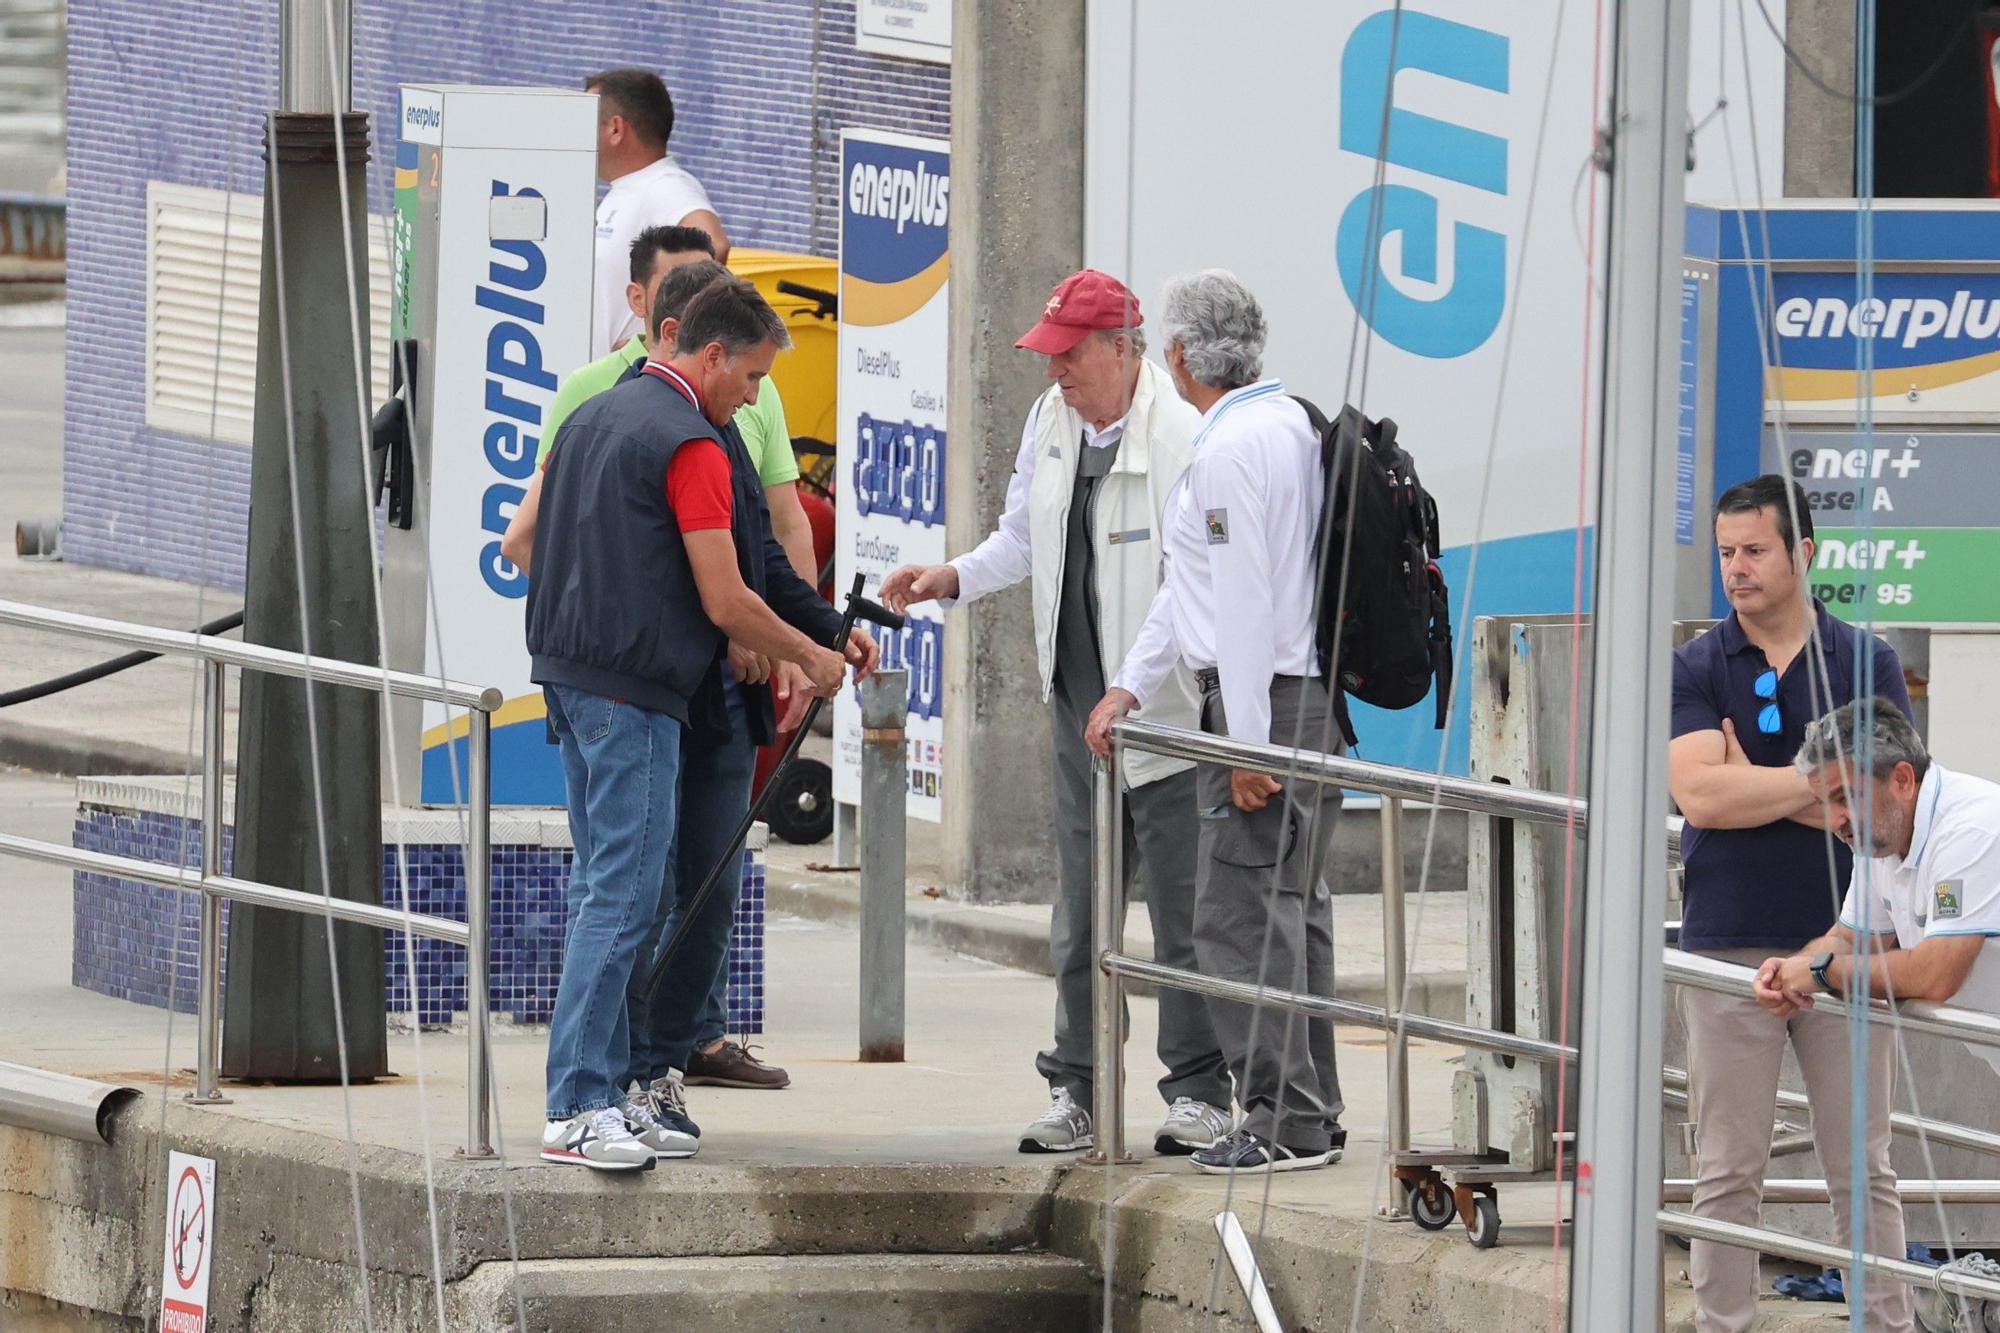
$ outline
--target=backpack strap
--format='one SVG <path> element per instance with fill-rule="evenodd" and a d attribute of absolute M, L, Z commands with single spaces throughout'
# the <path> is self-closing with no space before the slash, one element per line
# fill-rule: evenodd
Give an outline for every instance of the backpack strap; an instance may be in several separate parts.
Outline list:
<path fill-rule="evenodd" d="M 1334 717 L 1337 722 L 1347 750 L 1351 755 L 1358 745 L 1358 738 L 1351 718 L 1346 691 L 1340 685 L 1337 679 L 1329 678 L 1328 683 Z"/>
<path fill-rule="evenodd" d="M 1296 403 L 1302 407 L 1314 432 L 1324 442 L 1330 423 L 1322 411 L 1311 401 L 1299 395 L 1287 395 Z"/>

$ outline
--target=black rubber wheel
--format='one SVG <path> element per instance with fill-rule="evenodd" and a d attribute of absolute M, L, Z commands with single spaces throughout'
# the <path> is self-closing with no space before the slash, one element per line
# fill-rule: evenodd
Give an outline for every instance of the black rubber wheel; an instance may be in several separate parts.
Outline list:
<path fill-rule="evenodd" d="M 1406 1186 L 1406 1208 L 1412 1220 L 1419 1228 L 1429 1232 L 1438 1232 L 1447 1228 L 1457 1216 L 1452 1196 L 1434 1176 L 1427 1182 L 1412 1182 Z"/>
<path fill-rule="evenodd" d="M 773 834 L 786 842 L 799 845 L 819 843 L 831 835 L 834 817 L 831 769 L 819 760 L 799 758 L 777 777 L 778 789 L 772 795 L 764 816 Z"/>
<path fill-rule="evenodd" d="M 1474 1217 L 1467 1230 L 1469 1243 L 1476 1249 L 1490 1249 L 1496 1246 L 1499 1238 L 1500 1220 L 1497 1207 L 1497 1200 L 1493 1195 L 1481 1194 L 1474 1198 Z"/>

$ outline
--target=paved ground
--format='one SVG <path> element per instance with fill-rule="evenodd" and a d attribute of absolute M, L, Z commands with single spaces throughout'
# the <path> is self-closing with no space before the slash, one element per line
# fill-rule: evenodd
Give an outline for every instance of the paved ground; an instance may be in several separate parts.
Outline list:
<path fill-rule="evenodd" d="M 793 1087 L 779 1094 L 695 1088 L 691 1109 L 704 1128 L 703 1162 L 725 1164 L 1016 1163 L 1015 1134 L 1043 1103 L 1030 1063 L 1046 1035 L 1052 996 L 1047 979 L 915 944 L 908 955 L 909 1062 L 898 1066 L 856 1062 L 856 938 L 849 928 L 782 917 L 771 924 L 768 1056 L 793 1071 Z M 192 1020 L 69 986 L 70 877 L 51 867 L 0 860 L 0 891 L 16 946 L 0 979 L 0 1060 L 132 1084 L 149 1090 L 192 1085 Z M 229 1088 L 233 1103 L 213 1112 L 340 1138 L 349 1115 L 357 1141 L 446 1156 L 461 1143 L 465 1125 L 465 1040 L 458 1034 L 404 1032 L 391 1037 L 395 1078 L 342 1095 L 338 1088 Z M 1348 1159 L 1334 1169 L 1236 1188 L 1230 1202 L 1252 1230 L 1266 1203 L 1278 1216 L 1368 1218 L 1387 1196 L 1380 1135 L 1385 1082 L 1382 1037 L 1370 1031 L 1342 1029 L 1338 1046 L 1351 1136 Z M 1151 1085 L 1161 1071 L 1151 1054 L 1157 1007 L 1140 997 L 1132 1002 L 1127 1130 L 1142 1161 L 1126 1170 L 1186 1198 L 1220 1205 L 1230 1187 L 1147 1151 L 1162 1107 Z M 501 1034 L 494 1050 L 507 1159 L 526 1172 L 574 1170 L 537 1164 L 532 1144 L 541 1116 L 545 1037 L 534 1030 Z M 66 840 L 75 808 L 69 781 L 0 770 L 0 829 L 50 840 Z M 1418 1041 L 1411 1053 L 1412 1127 L 1418 1143 L 1449 1143 L 1452 1049 Z M 1509 1262 L 1550 1262 L 1555 1199 L 1552 1186 L 1518 1186 L 1503 1192 L 1503 1252 Z M 1773 1299 L 1787 1327 L 1819 1327 L 1793 1320 L 1816 1312 Z M 1669 1261 L 1670 1305 L 1685 1307 L 1678 1261 Z"/>

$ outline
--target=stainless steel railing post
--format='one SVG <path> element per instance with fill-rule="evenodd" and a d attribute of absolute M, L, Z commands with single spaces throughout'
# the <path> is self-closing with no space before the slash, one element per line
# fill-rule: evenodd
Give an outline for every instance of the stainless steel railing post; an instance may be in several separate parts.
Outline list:
<path fill-rule="evenodd" d="M 222 851 L 226 822 L 223 786 L 226 709 L 226 665 L 216 660 L 203 660 L 201 667 L 203 680 L 202 711 L 201 838 L 197 994 L 196 1087 L 186 1100 L 207 1104 L 226 1104 L 218 1088 L 222 1009 L 222 898 L 210 886 L 222 873 Z"/>
<path fill-rule="evenodd" d="M 1114 739 L 1111 759 L 1095 763 L 1092 832 L 1092 867 L 1093 1129 L 1096 1145 L 1088 1160 L 1116 1163 L 1125 1159 L 1123 1132 L 1123 979 L 1105 967 L 1106 957 L 1121 947 L 1125 903 L 1122 876 L 1122 794 L 1119 775 L 1120 748 Z"/>
<path fill-rule="evenodd" d="M 1402 799 L 1384 795 L 1380 805 L 1380 820 L 1383 948 L 1384 952 L 1385 1011 L 1400 1015 L 1406 1008 L 1406 962 L 1405 889 L 1402 859 Z M 1391 1025 L 1385 1044 L 1387 1067 L 1387 1105 L 1385 1115 L 1385 1135 L 1389 1152 L 1395 1154 L 1409 1150 L 1409 1092 L 1406 1031 L 1400 1021 Z M 1384 1218 L 1403 1217 L 1400 1195 L 1392 1190 L 1390 1201 L 1382 1211 Z"/>
<path fill-rule="evenodd" d="M 465 874 L 468 934 L 467 981 L 468 1065 L 468 1140 L 465 1157 L 493 1157 L 490 1032 L 488 1011 L 491 890 L 492 886 L 490 713 L 475 707 L 469 714 L 468 744 L 469 796 L 469 827 Z"/>

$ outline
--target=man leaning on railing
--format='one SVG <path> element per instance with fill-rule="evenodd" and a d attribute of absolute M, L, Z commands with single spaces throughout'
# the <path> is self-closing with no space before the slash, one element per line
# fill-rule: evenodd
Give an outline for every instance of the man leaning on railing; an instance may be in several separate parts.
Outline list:
<path fill-rule="evenodd" d="M 1877 697 L 1867 708 L 1858 700 L 1811 724 L 1795 763 L 1829 811 L 1829 827 L 1844 842 L 1862 853 L 1834 928 L 1790 957 L 1769 957 L 1759 969 L 1755 983 L 1759 1001 L 1779 1015 L 1812 1006 L 1815 993 L 1903 1000 L 1919 999 L 2000 1014 L 2000 783 L 1946 769 L 1932 760 L 1914 728 L 1891 701 Z M 2000 1069 L 2000 1049 L 1969 1043 L 1967 1048 Z"/>

